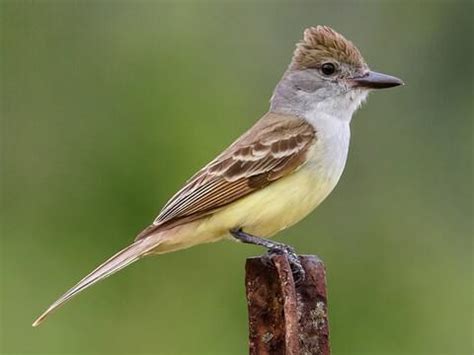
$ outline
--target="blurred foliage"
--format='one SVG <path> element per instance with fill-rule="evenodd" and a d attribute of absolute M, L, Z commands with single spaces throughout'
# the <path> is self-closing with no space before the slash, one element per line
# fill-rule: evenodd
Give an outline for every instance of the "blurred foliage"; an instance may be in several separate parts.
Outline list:
<path fill-rule="evenodd" d="M 316 24 L 329 24 L 355 42 L 373 68 L 404 78 L 406 87 L 374 93 L 352 122 L 352 144 L 347 168 L 336 190 L 314 214 L 278 237 L 305 253 L 319 254 L 327 263 L 330 300 L 331 341 L 334 354 L 467 354 L 473 351 L 472 217 L 473 91 L 472 2 L 440 1 L 253 2 L 67 1 L 2 1 L 0 9 L 1 43 L 1 352 L 7 354 L 95 353 L 100 354 L 243 354 L 247 352 L 247 318 L 244 294 L 244 259 L 263 250 L 224 241 L 141 261 L 75 299 L 36 330 L 29 324 L 50 302 L 99 263 L 132 240 L 135 234 L 146 226 L 183 181 L 226 146 L 266 111 L 273 87 L 280 78 L 305 27 Z"/>

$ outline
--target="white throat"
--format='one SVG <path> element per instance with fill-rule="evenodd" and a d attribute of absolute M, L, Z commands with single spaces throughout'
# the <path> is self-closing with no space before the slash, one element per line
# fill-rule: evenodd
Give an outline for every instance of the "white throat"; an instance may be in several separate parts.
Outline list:
<path fill-rule="evenodd" d="M 312 103 L 306 106 L 307 109 L 300 113 L 303 117 L 309 121 L 313 126 L 317 126 L 317 121 L 324 120 L 334 121 L 335 124 L 343 122 L 344 123 L 349 124 L 355 111 L 360 107 L 367 97 L 368 93 L 367 91 L 361 91 L 351 91 L 343 95 L 338 95 L 333 98 L 320 101 L 316 100 Z"/>

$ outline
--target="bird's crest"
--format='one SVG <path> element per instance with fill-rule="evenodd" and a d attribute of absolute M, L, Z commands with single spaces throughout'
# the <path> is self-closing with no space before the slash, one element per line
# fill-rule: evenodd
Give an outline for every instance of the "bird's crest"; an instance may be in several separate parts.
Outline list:
<path fill-rule="evenodd" d="M 291 66 L 294 69 L 305 69 L 318 67 L 324 60 L 334 59 L 340 62 L 358 67 L 362 67 L 366 66 L 365 61 L 357 48 L 352 42 L 348 40 L 328 26 L 317 26 L 308 28 L 304 32 L 304 36 L 302 41 L 298 43 L 294 54 Z"/>

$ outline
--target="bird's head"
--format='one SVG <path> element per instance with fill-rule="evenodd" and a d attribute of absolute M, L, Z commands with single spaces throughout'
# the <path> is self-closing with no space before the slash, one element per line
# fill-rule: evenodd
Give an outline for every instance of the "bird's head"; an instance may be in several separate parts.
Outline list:
<path fill-rule="evenodd" d="M 306 29 L 302 41 L 298 43 L 289 67 L 275 93 L 280 95 L 283 102 L 291 99 L 296 106 L 310 106 L 314 104 L 326 103 L 330 101 L 330 105 L 354 111 L 366 97 L 368 92 L 373 89 L 388 88 L 404 84 L 401 80 L 392 76 L 371 71 L 357 47 L 350 41 L 329 27 L 325 26 L 317 26 Z"/>

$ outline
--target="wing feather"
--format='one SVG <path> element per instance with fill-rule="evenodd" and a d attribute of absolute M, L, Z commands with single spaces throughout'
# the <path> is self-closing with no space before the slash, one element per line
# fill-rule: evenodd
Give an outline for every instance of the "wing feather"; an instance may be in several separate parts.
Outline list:
<path fill-rule="evenodd" d="M 295 171 L 305 162 L 306 153 L 315 141 L 316 133 L 311 125 L 299 117 L 270 113 L 265 116 L 220 155 L 187 181 L 183 188 L 172 197 L 152 224 L 135 238 L 142 239 L 158 231 L 197 219 L 209 214 L 238 199 L 266 186 L 274 181 Z"/>

